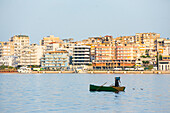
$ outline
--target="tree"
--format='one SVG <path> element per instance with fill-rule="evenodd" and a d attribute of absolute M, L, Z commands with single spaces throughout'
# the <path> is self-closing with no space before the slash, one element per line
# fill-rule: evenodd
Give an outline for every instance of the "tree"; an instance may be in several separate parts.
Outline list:
<path fill-rule="evenodd" d="M 150 56 L 148 54 L 146 57 L 150 58 Z"/>
<path fill-rule="evenodd" d="M 6 67 L 4 64 L 0 66 L 0 69 L 5 69 Z"/>
<path fill-rule="evenodd" d="M 144 64 L 147 62 L 143 61 L 141 62 Z"/>
<path fill-rule="evenodd" d="M 149 70 L 153 69 L 153 65 L 149 65 L 148 68 Z"/>
<path fill-rule="evenodd" d="M 159 60 L 162 60 L 162 55 L 159 55 Z"/>
<path fill-rule="evenodd" d="M 149 64 L 149 61 L 144 62 L 147 64 Z"/>
<path fill-rule="evenodd" d="M 141 58 L 146 58 L 146 56 L 142 55 Z"/>

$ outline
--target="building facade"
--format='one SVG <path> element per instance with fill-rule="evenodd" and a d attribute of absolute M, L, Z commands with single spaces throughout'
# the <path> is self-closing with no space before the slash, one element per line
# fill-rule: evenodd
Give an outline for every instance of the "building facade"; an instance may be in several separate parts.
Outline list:
<path fill-rule="evenodd" d="M 42 58 L 41 59 L 41 67 L 48 70 L 52 70 L 65 69 L 69 66 L 69 59 L 68 52 L 64 50 L 59 50 L 61 51 L 52 51 L 46 52 Z"/>
<path fill-rule="evenodd" d="M 159 61 L 159 70 L 166 71 L 170 71 L 170 56 L 162 56 L 162 60 Z"/>
<path fill-rule="evenodd" d="M 29 46 L 25 46 L 21 51 L 20 61 L 19 61 L 18 65 L 21 66 L 34 66 L 32 65 L 40 66 L 40 60 L 43 55 L 43 51 L 44 47 L 43 49 L 44 46 L 40 46 L 36 44 L 32 44 Z"/>
<path fill-rule="evenodd" d="M 73 49 L 72 64 L 74 66 L 89 65 L 93 64 L 92 63 L 91 61 L 90 46 L 75 46 Z"/>
<path fill-rule="evenodd" d="M 11 56 L 12 55 L 11 52 L 11 46 L 9 42 L 0 42 L 0 57 L 7 56 Z"/>

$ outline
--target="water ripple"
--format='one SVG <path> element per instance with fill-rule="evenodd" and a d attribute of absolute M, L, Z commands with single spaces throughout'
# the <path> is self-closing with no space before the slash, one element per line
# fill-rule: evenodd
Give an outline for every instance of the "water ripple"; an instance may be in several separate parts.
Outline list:
<path fill-rule="evenodd" d="M 33 112 L 38 113 L 50 112 L 51 113 L 66 113 L 70 112 L 77 113 L 90 113 L 123 112 L 128 112 L 132 113 L 137 112 L 170 112 L 170 87 L 165 87 L 169 85 L 170 75 L 124 75 L 120 75 L 122 83 L 126 86 L 126 91 L 117 93 L 111 92 L 89 92 L 89 83 L 98 84 L 102 84 L 107 81 L 109 86 L 111 83 L 112 85 L 115 75 L 109 74 L 104 74 L 100 75 L 96 74 L 82 74 L 78 75 L 70 74 L 46 74 L 30 75 L 4 74 L 0 74 L 0 111 L 3 113 Z"/>

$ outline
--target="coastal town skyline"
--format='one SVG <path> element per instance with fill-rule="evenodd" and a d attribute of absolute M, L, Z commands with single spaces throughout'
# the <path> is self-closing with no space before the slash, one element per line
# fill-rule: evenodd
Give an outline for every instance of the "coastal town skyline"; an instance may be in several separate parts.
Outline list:
<path fill-rule="evenodd" d="M 89 37 L 86 39 L 80 41 L 76 41 L 72 38 L 66 39 L 62 39 L 53 35 L 48 36 L 44 37 L 39 40 L 39 44 L 31 43 L 30 41 L 30 37 L 26 35 L 15 35 L 8 40 L 10 41 L 4 42 L 0 42 L 0 58 L 1 67 L 5 66 L 20 67 L 25 66 L 34 67 L 38 67 L 42 70 L 73 70 L 78 73 L 80 68 L 82 71 L 93 70 L 152 70 L 166 70 L 164 71 L 170 70 L 170 39 L 161 37 L 161 34 L 157 33 L 135 33 L 134 35 L 128 36 L 122 36 L 114 38 L 110 35 L 94 37 Z"/>
<path fill-rule="evenodd" d="M 12 35 L 10 38 L 9 36 L 7 40 L 7 37 L 6 40 L 0 40 L 0 42 L 8 42 L 11 37 L 16 36 L 23 35 L 24 36 L 28 36 L 30 41 L 30 44 L 39 44 L 39 42 L 42 38 L 47 37 L 48 37 L 52 36 L 57 37 L 61 40 L 69 39 L 72 38 L 72 42 L 76 42 L 80 41 L 85 40 L 91 37 L 100 37 L 111 36 L 116 39 L 118 37 L 130 36 L 134 36 L 136 33 L 135 34 L 127 35 L 122 35 L 115 37 L 114 36 L 114 35 L 109 34 L 101 35 L 96 36 L 98 35 L 91 36 L 87 36 L 87 37 L 83 39 L 75 40 L 75 38 L 73 37 L 69 37 L 65 38 L 63 37 L 59 37 L 53 34 L 50 34 L 42 37 L 38 40 L 36 41 L 38 42 L 31 42 L 31 36 L 24 34 L 18 34 Z M 168 38 L 170 37 L 162 37 L 162 34 L 161 33 L 157 33 L 160 34 L 160 38 L 170 39 Z M 146 33 L 154 33 L 156 32 L 144 32 Z M 143 32 L 139 32 L 137 33 L 142 33 L 140 34 L 145 33 Z"/>

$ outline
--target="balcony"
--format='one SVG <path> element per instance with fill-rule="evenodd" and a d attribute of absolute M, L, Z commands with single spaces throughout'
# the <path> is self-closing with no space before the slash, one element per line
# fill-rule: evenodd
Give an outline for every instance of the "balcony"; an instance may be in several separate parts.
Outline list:
<path fill-rule="evenodd" d="M 76 61 L 80 60 L 84 61 L 82 60 L 91 60 L 89 59 L 72 59 L 73 61 L 76 60 Z"/>
<path fill-rule="evenodd" d="M 90 52 L 75 52 L 72 54 L 90 54 Z"/>
<path fill-rule="evenodd" d="M 75 49 L 72 51 L 89 51 L 89 49 Z"/>
<path fill-rule="evenodd" d="M 84 56 L 72 56 L 75 57 L 91 57 L 87 55 L 82 55 Z"/>

